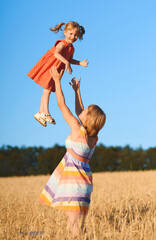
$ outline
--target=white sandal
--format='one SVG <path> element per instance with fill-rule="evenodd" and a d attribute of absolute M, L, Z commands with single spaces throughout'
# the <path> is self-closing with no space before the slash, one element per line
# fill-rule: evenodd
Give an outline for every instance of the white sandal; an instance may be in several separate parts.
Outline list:
<path fill-rule="evenodd" d="M 55 119 L 52 118 L 50 114 L 47 114 L 41 113 L 41 118 L 46 121 L 52 124 L 56 124 Z"/>
<path fill-rule="evenodd" d="M 35 114 L 34 117 L 42 126 L 46 127 L 47 125 L 45 120 L 41 117 L 41 112 L 40 114 L 39 112 Z"/>

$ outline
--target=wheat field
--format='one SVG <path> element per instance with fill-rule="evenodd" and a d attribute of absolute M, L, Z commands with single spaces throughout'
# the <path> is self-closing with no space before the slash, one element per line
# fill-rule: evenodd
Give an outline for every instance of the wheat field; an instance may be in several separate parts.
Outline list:
<path fill-rule="evenodd" d="M 77 239 L 90 240 L 156 240 L 156 171 L 142 171 L 138 172 L 124 172 L 102 173 L 97 173 L 93 174 L 94 189 L 91 200 L 90 209 L 85 223 L 86 233 Z M 66 228 L 66 218 L 63 212 L 43 205 L 37 201 L 39 196 L 47 181 L 50 176 L 32 176 L 28 177 L 18 177 L 0 178 L 0 239 L 14 240 L 23 239 L 38 239 L 67 240 L 72 239 L 72 237 Z"/>

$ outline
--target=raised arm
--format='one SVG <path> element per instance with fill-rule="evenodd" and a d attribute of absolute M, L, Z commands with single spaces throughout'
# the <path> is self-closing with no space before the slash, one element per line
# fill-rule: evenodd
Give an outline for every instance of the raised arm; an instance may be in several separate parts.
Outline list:
<path fill-rule="evenodd" d="M 63 70 L 59 73 L 58 74 L 57 68 L 53 66 L 50 72 L 55 82 L 56 94 L 57 102 L 60 109 L 65 120 L 70 127 L 72 132 L 79 130 L 80 124 L 77 118 L 73 116 L 73 115 L 70 110 L 66 105 L 64 96 L 62 90 L 61 85 L 61 81 L 60 81 L 63 74 Z"/>
<path fill-rule="evenodd" d="M 83 110 L 84 108 L 81 97 L 80 88 L 80 82 L 81 78 L 79 78 L 78 82 L 76 78 L 73 78 L 69 84 L 70 84 L 75 92 L 75 109 L 77 116 L 79 116 Z"/>

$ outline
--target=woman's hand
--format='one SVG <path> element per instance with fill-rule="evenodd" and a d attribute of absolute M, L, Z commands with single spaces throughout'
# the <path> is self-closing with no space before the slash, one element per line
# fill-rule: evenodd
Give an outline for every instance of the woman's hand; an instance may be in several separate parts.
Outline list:
<path fill-rule="evenodd" d="M 72 74 L 72 69 L 69 62 L 66 64 L 65 65 L 65 72 L 68 71 L 68 74 Z"/>
<path fill-rule="evenodd" d="M 77 91 L 78 90 L 80 86 L 80 82 L 81 78 L 80 77 L 78 81 L 76 78 L 74 78 L 71 80 L 72 81 L 68 83 L 72 86 L 72 87 L 74 91 Z"/>
<path fill-rule="evenodd" d="M 88 67 L 88 63 L 90 62 L 86 61 L 89 59 L 84 59 L 86 60 L 80 61 L 80 65 L 84 67 Z"/>
<path fill-rule="evenodd" d="M 60 81 L 62 77 L 64 70 L 62 69 L 60 73 L 58 71 L 56 67 L 54 66 L 52 66 L 52 67 L 49 71 L 51 75 L 55 82 L 58 81 Z"/>

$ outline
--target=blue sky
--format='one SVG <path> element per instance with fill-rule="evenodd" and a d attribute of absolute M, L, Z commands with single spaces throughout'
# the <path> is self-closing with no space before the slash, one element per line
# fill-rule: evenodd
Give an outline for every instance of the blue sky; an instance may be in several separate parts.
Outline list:
<path fill-rule="evenodd" d="M 0 136 L 0 146 L 4 145 L 21 146 L 38 146 L 51 147 L 55 144 L 64 145 L 65 140 L 70 132 L 70 129 L 65 122 L 57 105 L 56 99 L 56 95 L 52 93 L 50 100 L 50 111 L 57 123 L 55 126 L 48 124 L 47 128 L 42 127 L 32 116 L 39 110 L 40 100 L 42 93 L 42 88 L 27 77 L 27 73 L 43 55 L 47 51 L 52 47 L 57 40 L 63 38 L 62 32 L 56 34 L 49 31 L 49 28 L 54 26 L 60 22 L 76 21 L 85 28 L 86 32 L 82 41 L 78 41 L 74 44 L 75 50 L 74 58 L 80 60 L 88 58 L 89 62 L 89 67 L 85 68 L 78 66 L 73 66 L 73 75 L 65 73 L 62 79 L 62 86 L 66 100 L 66 103 L 74 114 L 74 93 L 68 83 L 72 77 L 81 77 L 81 89 L 83 101 L 85 107 L 93 103 L 98 105 L 106 112 L 107 118 L 106 124 L 99 136 L 99 142 L 107 146 L 122 146 L 129 145 L 134 148 L 141 147 L 145 149 L 156 146 L 156 50 L 156 1 L 133 0 L 125 1 L 124 0 L 74 1 L 68 0 L 64 1 L 40 0 L 26 1 L 14 0 L 16 1 L 7 0 L 0 3 L 1 44 L 0 43 L 1 61 L 0 67 L 1 71 L 0 87 L 1 91 L 0 98 L 1 115 Z"/>

